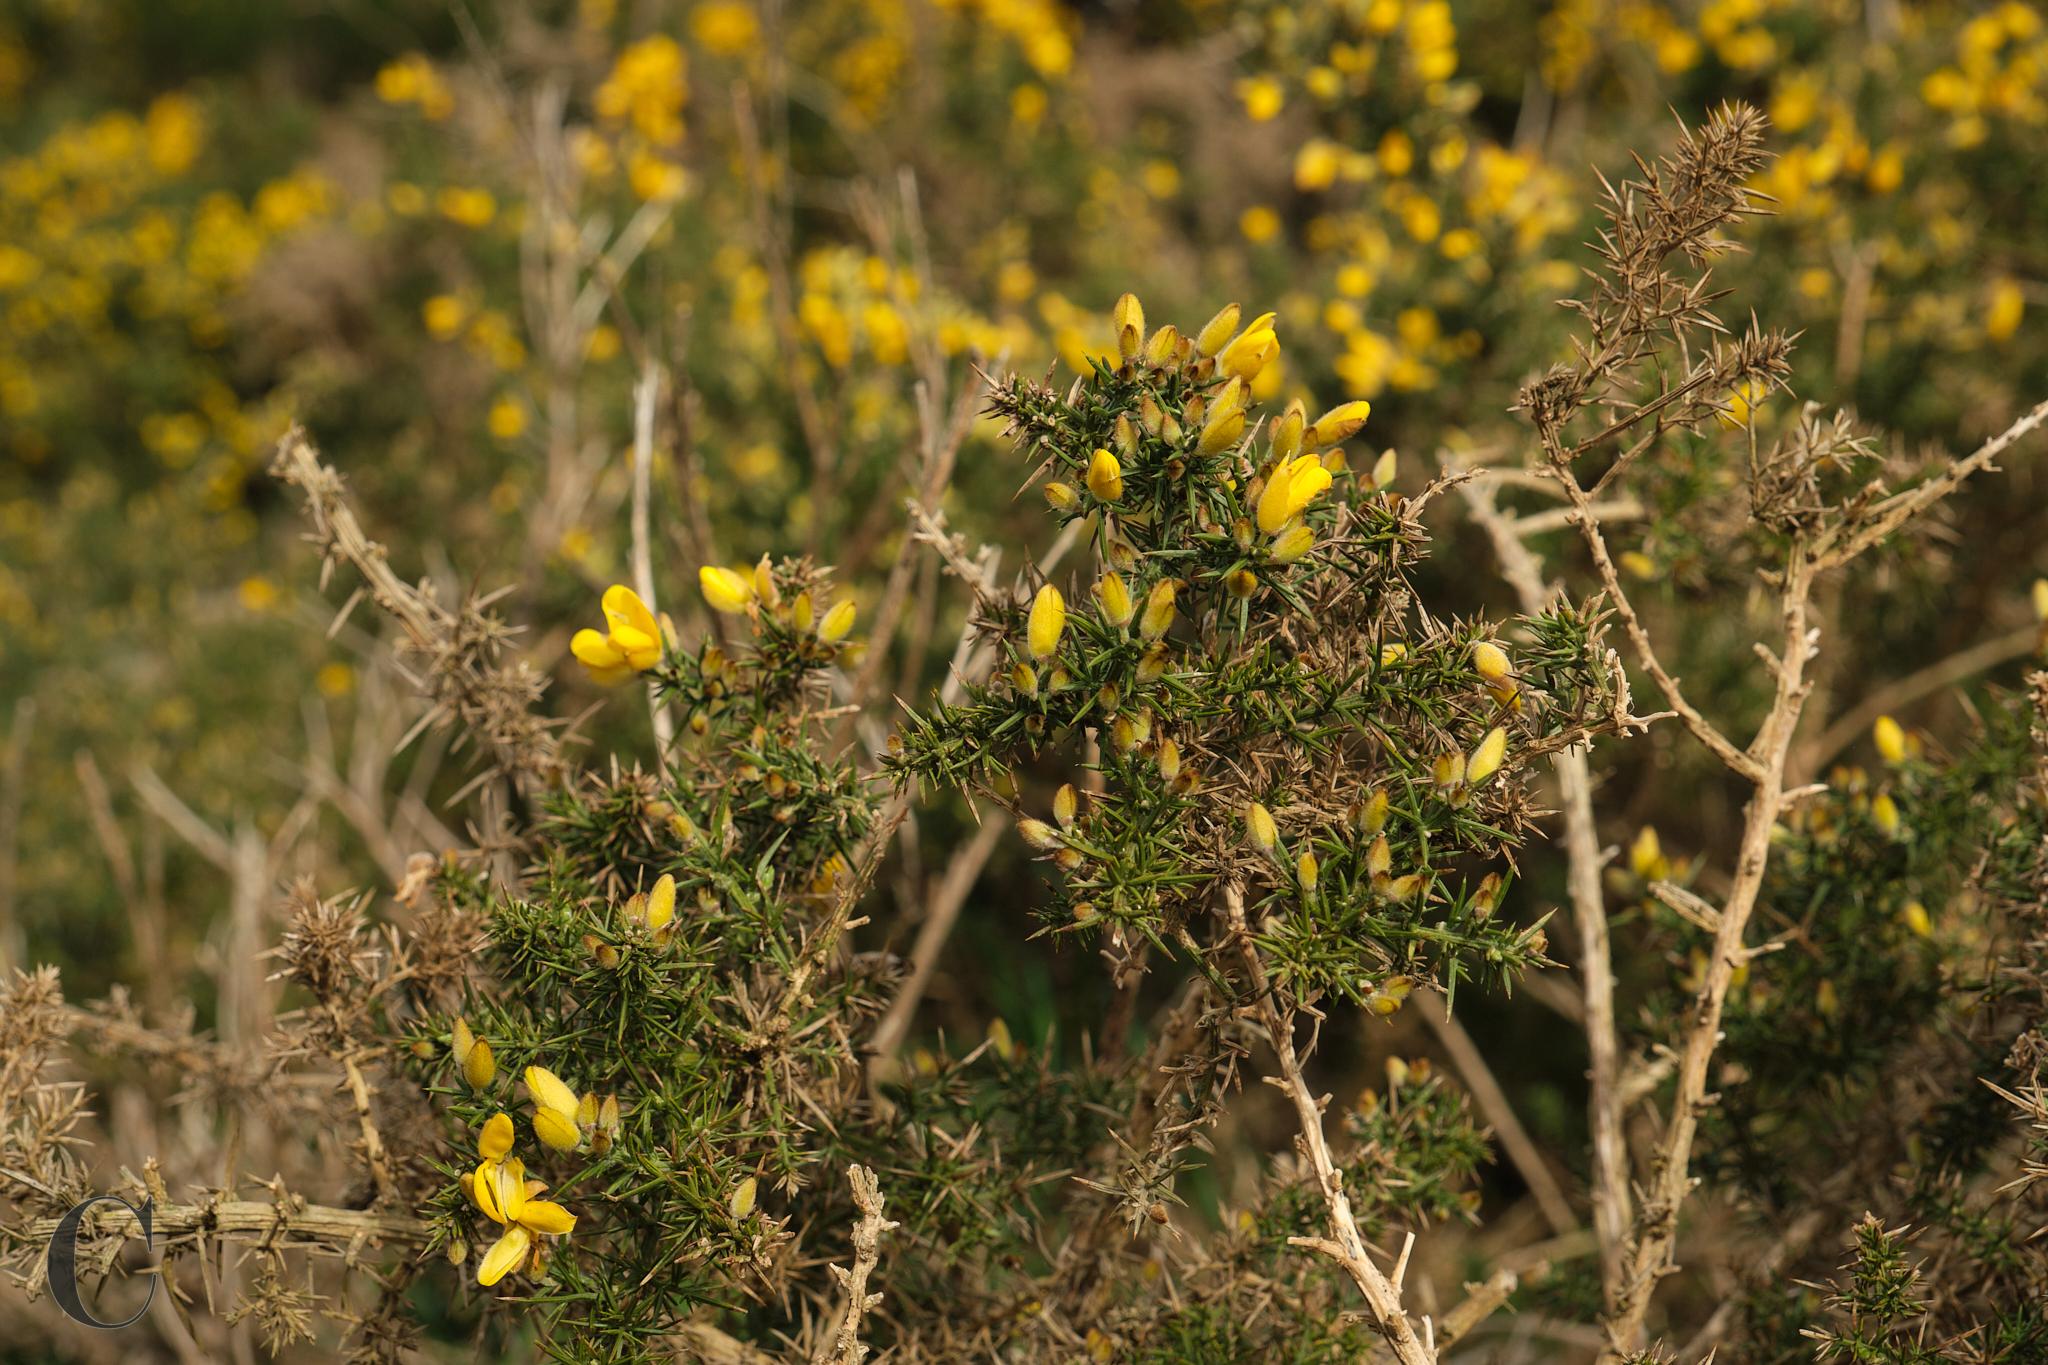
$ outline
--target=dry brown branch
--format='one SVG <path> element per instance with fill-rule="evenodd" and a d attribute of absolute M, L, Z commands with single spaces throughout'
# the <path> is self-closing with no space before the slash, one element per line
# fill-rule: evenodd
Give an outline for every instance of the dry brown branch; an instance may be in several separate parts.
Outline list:
<path fill-rule="evenodd" d="M 1249 975 L 1257 1015 L 1275 1053 L 1279 1075 L 1269 1079 L 1287 1095 L 1296 1112 L 1301 1145 L 1329 1212 L 1333 1238 L 1290 1238 L 1290 1244 L 1307 1247 L 1331 1258 L 1348 1274 L 1366 1298 L 1374 1328 L 1384 1336 L 1403 1365 L 1431 1365 L 1436 1353 L 1420 1339 L 1401 1305 L 1399 1289 L 1373 1264 L 1322 1128 L 1324 1103 L 1310 1093 L 1293 1040 L 1293 1012 L 1283 1012 L 1245 920 L 1242 889 L 1233 884 L 1224 887 L 1225 906 L 1231 932 Z"/>
<path fill-rule="evenodd" d="M 491 768 L 522 788 L 554 784 L 566 771 L 555 726 L 535 713 L 534 706 L 546 685 L 523 661 L 507 664 L 498 660 L 511 631 L 473 600 L 452 611 L 435 600 L 429 585 L 408 586 L 390 569 L 384 548 L 366 535 L 347 500 L 342 476 L 324 464 L 300 427 L 292 427 L 278 443 L 271 473 L 302 492 L 312 529 L 308 537 L 323 555 L 322 586 L 337 563 L 347 561 L 362 577 L 373 601 L 399 624 L 409 649 L 425 666 L 417 685 L 430 704 L 428 722 L 459 726 L 488 748 Z"/>
<path fill-rule="evenodd" d="M 1881 501 L 1838 537 L 1823 535 L 1811 549 L 1816 573 L 1843 566 L 1881 542 L 1915 516 L 1954 492 L 1974 474 L 1995 469 L 1994 460 L 2017 442 L 2048 421 L 2048 400 L 2043 401 L 1966 457 L 1953 461 L 1929 480 Z"/>
<path fill-rule="evenodd" d="M 860 1341 L 859 1331 L 863 1317 L 881 1303 L 883 1294 L 868 1292 L 867 1283 L 878 1262 L 881 1236 L 900 1225 L 882 1216 L 884 1201 L 875 1172 L 855 1163 L 848 1174 L 856 1209 L 861 1215 L 853 1230 L 854 1264 L 850 1271 L 835 1264 L 829 1268 L 848 1299 L 837 1329 L 826 1349 L 822 1349 L 815 1358 L 817 1365 L 862 1365 L 871 1348 Z"/>

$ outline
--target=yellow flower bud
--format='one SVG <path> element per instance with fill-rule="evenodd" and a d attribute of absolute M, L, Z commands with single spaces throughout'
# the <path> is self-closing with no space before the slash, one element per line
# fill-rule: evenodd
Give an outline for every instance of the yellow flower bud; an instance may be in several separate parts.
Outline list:
<path fill-rule="evenodd" d="M 729 1199 L 728 1205 L 729 1213 L 734 1219 L 739 1220 L 747 1218 L 755 1208 L 758 1188 L 757 1179 L 751 1176 L 743 1180 L 736 1186 Z"/>
<path fill-rule="evenodd" d="M 1021 694 L 1027 696 L 1035 696 L 1038 689 L 1038 678 L 1036 670 L 1027 663 L 1018 662 L 1012 670 L 1012 685 Z"/>
<path fill-rule="evenodd" d="M 1262 851 L 1272 852 L 1278 844 L 1278 830 L 1271 812 L 1261 803 L 1254 801 L 1247 807 L 1245 818 L 1248 832 L 1253 844 Z"/>
<path fill-rule="evenodd" d="M 1091 493 L 1099 500 L 1108 503 L 1114 503 L 1120 500 L 1123 492 L 1123 482 L 1121 466 L 1117 458 L 1106 449 L 1098 448 L 1094 453 L 1087 471 L 1086 482 Z"/>
<path fill-rule="evenodd" d="M 1236 333 L 1241 312 L 1238 304 L 1232 302 L 1219 311 L 1199 332 L 1196 339 L 1196 350 L 1202 358 L 1214 357 Z"/>
<path fill-rule="evenodd" d="M 1315 421 L 1304 436 L 1305 444 L 1314 450 L 1333 446 L 1347 439 L 1364 425 L 1371 411 L 1370 402 L 1358 400 L 1339 405 L 1324 414 Z"/>
<path fill-rule="evenodd" d="M 1158 769 L 1163 779 L 1170 783 L 1179 776 L 1181 768 L 1181 758 L 1178 744 L 1169 736 L 1161 741 L 1157 751 L 1156 758 Z"/>
<path fill-rule="evenodd" d="M 1646 883 L 1667 879 L 1672 871 L 1661 850 L 1661 843 L 1657 830 L 1652 826 L 1644 826 L 1632 844 L 1630 851 L 1630 869 L 1638 879 Z"/>
<path fill-rule="evenodd" d="M 1016 1047 L 1013 1037 L 1005 1020 L 998 1016 L 988 1025 L 987 1036 L 991 1050 L 996 1056 L 1005 1061 L 1014 1060 Z"/>
<path fill-rule="evenodd" d="M 1477 786 L 1483 783 L 1499 769 L 1507 753 L 1507 739 L 1504 729 L 1494 726 L 1473 751 L 1465 766 L 1465 779 L 1469 785 Z"/>
<path fill-rule="evenodd" d="M 477 1039 L 462 1065 L 464 1077 L 471 1088 L 479 1091 L 489 1087 L 495 1078 L 497 1069 L 491 1045 L 485 1040 Z"/>
<path fill-rule="evenodd" d="M 1115 303 L 1112 314 L 1121 358 L 1127 362 L 1137 357 L 1142 349 L 1145 321 L 1142 305 L 1134 294 L 1126 292 Z"/>
<path fill-rule="evenodd" d="M 1113 572 L 1103 575 L 1097 586 L 1097 595 L 1102 607 L 1103 617 L 1108 624 L 1119 627 L 1126 625 L 1134 614 L 1135 606 L 1128 589 L 1120 576 Z"/>
<path fill-rule="evenodd" d="M 1384 835 L 1380 835 L 1370 847 L 1367 854 L 1365 866 L 1369 876 L 1376 880 L 1384 878 L 1391 869 L 1391 851 L 1389 843 Z"/>
<path fill-rule="evenodd" d="M 2031 601 L 2036 620 L 2048 624 L 2048 578 L 2036 578 L 2031 589 Z"/>
<path fill-rule="evenodd" d="M 1076 817 L 1078 801 L 1076 788 L 1069 782 L 1061 786 L 1055 794 L 1053 805 L 1054 818 L 1061 827 L 1071 827 Z"/>
<path fill-rule="evenodd" d="M 857 608 L 851 600 L 845 600 L 836 604 L 826 615 L 818 629 L 818 639 L 827 644 L 837 644 L 849 634 L 856 620 Z"/>
<path fill-rule="evenodd" d="M 810 592 L 804 592 L 799 594 L 791 606 L 791 624 L 800 633 L 809 631 L 813 626 L 815 618 L 815 605 Z"/>
<path fill-rule="evenodd" d="M 579 1145 L 581 1137 L 572 1113 L 552 1108 L 537 1108 L 532 1119 L 536 1136 L 546 1146 L 555 1151 L 571 1151 Z"/>
<path fill-rule="evenodd" d="M 1048 851 L 1064 847 L 1058 831 L 1045 822 L 1027 817 L 1019 821 L 1017 827 L 1020 834 L 1032 847 L 1041 851 Z"/>
<path fill-rule="evenodd" d="M 1873 727 L 1873 741 L 1885 763 L 1896 765 L 1904 761 L 1907 749 L 1907 741 L 1905 732 L 1898 722 L 1889 715 L 1883 715 L 1878 718 Z"/>
<path fill-rule="evenodd" d="M 1873 821 L 1881 832 L 1889 836 L 1896 836 L 1900 829 L 1900 815 L 1895 801 L 1889 793 L 1880 793 L 1873 800 L 1870 808 Z"/>
<path fill-rule="evenodd" d="M 648 896 L 644 921 L 651 931 L 661 931 L 674 917 L 676 898 L 676 885 L 674 877 L 664 873 L 657 881 Z"/>
<path fill-rule="evenodd" d="M 1285 464 L 1301 452 L 1305 430 L 1305 409 L 1300 400 L 1296 399 L 1289 403 L 1279 420 L 1272 426 L 1271 449 L 1276 462 Z"/>
<path fill-rule="evenodd" d="M 1304 891 L 1313 891 L 1317 885 L 1319 873 L 1319 864 L 1313 852 L 1306 850 L 1298 857 L 1296 867 L 1299 880 Z"/>
<path fill-rule="evenodd" d="M 770 556 L 764 553 L 753 570 L 753 581 L 756 594 L 767 607 L 774 609 L 780 605 L 780 593 L 775 583 Z"/>
<path fill-rule="evenodd" d="M 1155 368 L 1164 368 L 1174 360 L 1181 343 L 1181 337 L 1176 327 L 1171 324 L 1165 324 L 1156 331 L 1146 345 L 1143 353 L 1146 363 Z"/>
<path fill-rule="evenodd" d="M 1931 916 L 1923 903 L 1917 899 L 1908 902 L 1903 909 L 1903 917 L 1910 931 L 1915 935 L 1922 938 L 1931 938 L 1933 933 Z"/>
<path fill-rule="evenodd" d="M 1038 590 L 1029 613 L 1027 628 L 1027 640 L 1029 651 L 1033 658 L 1043 660 L 1052 658 L 1058 651 L 1066 619 L 1066 609 L 1063 597 L 1057 588 L 1047 583 Z"/>
<path fill-rule="evenodd" d="M 1074 512 L 1080 505 L 1079 493 L 1070 485 L 1056 480 L 1044 485 L 1043 493 L 1048 504 L 1056 510 L 1063 512 Z"/>
<path fill-rule="evenodd" d="M 1138 440 L 1137 431 L 1128 413 L 1119 413 L 1113 428 L 1112 437 L 1112 444 L 1118 452 L 1127 457 L 1136 454 Z"/>
<path fill-rule="evenodd" d="M 1269 552 L 1269 557 L 1273 563 L 1280 565 L 1292 564 L 1306 555 L 1315 545 L 1315 533 L 1305 524 L 1297 524 L 1275 537 Z"/>
<path fill-rule="evenodd" d="M 1147 640 L 1159 640 L 1171 629 L 1176 617 L 1175 601 L 1177 588 L 1177 580 L 1163 579 L 1152 587 L 1147 597 L 1140 622 L 1140 635 Z"/>
<path fill-rule="evenodd" d="M 1480 640 L 1472 646 L 1472 658 L 1475 669 L 1488 683 L 1498 683 L 1508 676 L 1511 665 L 1507 653 L 1497 644 L 1489 640 Z"/>
<path fill-rule="evenodd" d="M 1168 669 L 1170 658 L 1169 651 L 1163 642 L 1150 647 L 1140 659 L 1136 669 L 1136 681 L 1141 685 L 1149 685 L 1163 677 Z"/>
<path fill-rule="evenodd" d="M 700 570 L 700 588 L 708 604 L 716 611 L 729 614 L 745 611 L 753 599 L 753 587 L 744 576 L 732 570 L 714 566 L 702 566 Z"/>
<path fill-rule="evenodd" d="M 1197 454 L 1205 457 L 1212 456 L 1234 446 L 1243 433 L 1245 422 L 1243 412 L 1227 412 L 1211 418 L 1202 428 L 1198 439 Z"/>
<path fill-rule="evenodd" d="M 1433 760 L 1432 773 L 1434 784 L 1440 795 L 1447 795 L 1455 792 L 1466 784 L 1466 759 L 1464 755 L 1454 752 L 1440 755 Z"/>
<path fill-rule="evenodd" d="M 1247 569 L 1240 569 L 1228 575 L 1225 581 L 1225 587 L 1232 597 L 1242 600 L 1248 599 L 1255 595 L 1259 588 L 1259 581 L 1256 575 Z"/>
<path fill-rule="evenodd" d="M 1370 488 L 1377 491 L 1389 488 L 1394 482 L 1397 471 L 1397 456 L 1395 451 L 1390 448 L 1381 453 L 1374 465 L 1370 477 Z"/>
<path fill-rule="evenodd" d="M 1377 835 L 1384 829 L 1390 808 L 1389 799 L 1384 791 L 1374 789 L 1360 805 L 1358 819 L 1360 832 L 1367 835 Z"/>

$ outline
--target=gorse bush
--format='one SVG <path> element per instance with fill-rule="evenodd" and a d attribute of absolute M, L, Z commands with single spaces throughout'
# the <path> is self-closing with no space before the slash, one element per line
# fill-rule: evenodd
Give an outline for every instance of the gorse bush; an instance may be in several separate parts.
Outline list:
<path fill-rule="evenodd" d="M 78 957 L 88 924 L 18 936 L 73 960 L 0 980 L 0 1265 L 0 1359 L 950 1361 L 2048 1360 L 2043 1222 L 2048 675 L 2013 669 L 2048 640 L 2027 450 L 2041 425 L 2030 184 L 2048 42 L 2030 8 L 1553 6 L 1540 17 L 1424 2 L 1071 12 L 1055 4 L 753 6 L 707 0 L 650 29 L 605 5 L 462 16 L 459 49 L 332 56 L 338 110 L 317 163 L 233 119 L 233 81 L 70 132 L 42 103 L 0 180 L 0 319 L 7 558 L 92 568 L 40 606 L 0 567 L 1 670 L 51 669 L 0 751 L 0 960 L 35 894 L 119 907 L 137 967 Z M 118 715 L 155 634 L 178 638 L 177 716 Z M 22 32 L 56 53 L 74 18 L 0 16 L 0 105 Z M 1705 116 L 1626 160 L 1647 92 Z M 46 807 L 23 788 L 54 743 L 78 779 Z M 244 142 L 267 148 L 230 193 L 195 172 Z M 82 740 L 147 733 L 111 781 Z M 179 573 L 240 584 L 188 617 Z M 147 535 L 201 501 L 215 530 Z"/>

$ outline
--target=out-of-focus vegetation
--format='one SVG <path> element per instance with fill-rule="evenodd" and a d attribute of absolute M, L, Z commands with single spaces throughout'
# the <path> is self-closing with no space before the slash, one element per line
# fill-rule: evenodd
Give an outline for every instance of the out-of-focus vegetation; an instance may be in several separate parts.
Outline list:
<path fill-rule="evenodd" d="M 1253 403 L 1372 401 L 1352 467 L 1395 449 L 1411 496 L 1445 465 L 1522 464 L 1532 435 L 1509 411 L 1526 381 L 1572 356 L 1573 313 L 1601 226 L 1598 172 L 1617 182 L 1729 98 L 1764 109 L 1773 158 L 1752 183 L 1773 211 L 1732 224 L 1711 307 L 1738 333 L 1752 310 L 1797 339 L 1791 392 L 1749 384 L 1713 395 L 1723 436 L 1763 448 L 1840 407 L 1880 444 L 1830 471 L 1853 483 L 1972 449 L 2048 391 L 2048 11 L 2026 3 L 1272 0 L 864 0 L 291 5 L 129 0 L 0 0 L 0 966 L 56 962 L 76 999 L 128 982 L 147 1003 L 232 1035 L 223 965 L 276 932 L 229 905 L 294 875 L 390 890 L 416 853 L 494 843 L 449 730 L 415 731 L 412 678 L 375 611 L 319 590 L 298 504 L 263 471 L 288 424 L 305 424 L 407 581 L 429 578 L 450 606 L 476 586 L 512 589 L 498 606 L 581 762 L 647 761 L 655 737 L 637 688 L 602 692 L 569 653 L 606 585 L 632 581 L 635 432 L 649 455 L 652 560 L 680 638 L 720 631 L 689 586 L 696 567 L 810 556 L 887 636 L 844 660 L 840 698 L 923 701 L 948 678 L 971 603 L 938 555 L 905 555 L 907 497 L 926 504 L 925 538 L 1006 546 L 1005 578 L 1054 544 L 977 378 L 1057 371 L 1056 390 L 1120 355 L 1111 302 L 1132 289 L 1158 318 L 1205 319 L 1228 301 L 1270 302 L 1284 347 L 1246 385 Z M 1898 894 L 1852 898 L 1855 930 L 1787 954 L 1731 996 L 1726 1072 L 1768 1082 L 1708 1120 L 1702 1168 L 1727 1189 L 1712 1230 L 1826 1177 L 1777 1157 L 1787 1131 L 1824 1146 L 1830 1117 L 1784 1097 L 1871 1085 L 1983 948 L 1980 929 L 1946 937 L 1944 902 L 1988 898 L 1961 863 L 1998 840 L 2027 763 L 2025 715 L 1981 682 L 2013 683 L 2039 647 L 2048 499 L 2036 456 L 2017 453 L 1815 596 L 1827 642 L 1787 772 L 1832 789 L 1785 823 L 1776 935 L 1885 869 Z M 1733 860 L 1746 793 L 1674 724 L 1599 750 L 1623 1033 L 1653 1059 L 1711 936 L 1647 889 Z M 1661 445 L 1602 524 L 1645 615 L 1684 622 L 1662 662 L 1720 715 L 1753 724 L 1774 701 L 1751 653 L 1760 561 L 1729 549 L 1726 502 L 1749 486 L 1706 436 Z M 892 1036 L 938 1066 L 990 1028 L 1067 1049 L 1121 1004 L 1085 955 L 1022 939 L 1045 895 L 1014 839 L 992 851 L 921 1009 Z M 1585 1059 L 1569 1018 L 1475 990 L 1458 1011 L 1569 1197 L 1585 1189 Z M 1435 501 L 1416 588 L 1438 620 L 1521 612 L 1481 528 Z M 974 829 L 962 807 L 932 792 L 877 900 L 910 908 Z M 1323 1062 L 1352 1092 L 1389 1059 L 1449 1046 L 1404 1014 L 1391 1032 L 1332 1027 Z M 1538 845 L 1523 852 L 1510 914 L 1530 925 L 1567 896 L 1564 859 Z M 1759 1309 L 1753 1359 L 1789 1359 L 1824 1296 L 1799 1290 L 1796 1311 Z M 1527 1312 L 1591 1322 L 1601 1284 L 1568 1265 Z M 1533 1220 L 1528 1171 L 1487 1167 L 1471 1202 Z M 896 717 L 875 705 L 831 734 L 872 771 Z M 1207 1212 L 1230 1203 L 1236 1149 L 1187 1176 Z M 1528 541 L 1558 573 L 1585 560 L 1561 514 Z M 1896 712 L 1920 750 L 1888 763 L 1870 748 L 1873 721 Z M 1712 1290 L 1674 1290 L 1679 1319 L 1707 1319 Z M 888 947 L 908 953 L 917 911 L 884 922 Z M 1894 1253 L 1881 1227 L 1858 1242 L 1873 1265 Z M 1774 1045 L 1792 1032 L 1818 1041 L 1789 1062 Z"/>

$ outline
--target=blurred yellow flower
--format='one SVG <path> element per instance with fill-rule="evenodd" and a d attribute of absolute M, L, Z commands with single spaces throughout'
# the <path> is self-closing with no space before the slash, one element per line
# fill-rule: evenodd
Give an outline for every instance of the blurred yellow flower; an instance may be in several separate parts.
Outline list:
<path fill-rule="evenodd" d="M 609 627 L 605 632 L 587 628 L 577 631 L 571 642 L 571 651 L 598 682 L 611 686 L 659 663 L 662 651 L 662 628 L 641 598 L 631 588 L 616 584 L 607 589 L 600 602 Z"/>

